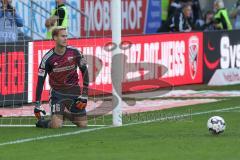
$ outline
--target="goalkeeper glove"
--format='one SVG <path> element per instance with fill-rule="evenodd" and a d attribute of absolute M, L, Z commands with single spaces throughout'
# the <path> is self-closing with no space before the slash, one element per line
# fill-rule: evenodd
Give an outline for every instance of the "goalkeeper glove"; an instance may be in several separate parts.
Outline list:
<path fill-rule="evenodd" d="M 42 107 L 40 102 L 38 100 L 35 104 L 34 112 L 35 116 L 37 119 L 38 120 L 42 119 L 43 117 L 42 118 L 41 113 L 44 115 L 46 115 L 46 112 L 43 107 Z"/>
<path fill-rule="evenodd" d="M 76 108 L 80 110 L 82 110 L 86 108 L 88 99 L 89 98 L 85 97 L 79 96 L 76 101 Z"/>
<path fill-rule="evenodd" d="M 88 98 L 86 97 L 79 96 L 75 101 L 75 102 L 72 106 L 70 111 L 73 113 L 78 113 L 80 111 L 85 109 L 87 105 Z"/>

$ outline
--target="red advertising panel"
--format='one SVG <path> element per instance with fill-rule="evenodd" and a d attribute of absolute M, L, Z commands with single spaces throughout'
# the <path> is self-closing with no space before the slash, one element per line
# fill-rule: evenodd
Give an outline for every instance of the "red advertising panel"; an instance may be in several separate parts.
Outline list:
<path fill-rule="evenodd" d="M 98 91 L 103 92 L 111 93 L 112 88 L 111 73 L 111 67 L 115 64 L 111 64 L 112 56 L 111 50 L 116 47 L 120 47 L 124 56 L 123 67 L 124 65 L 123 82 L 123 91 L 129 91 L 153 87 L 157 85 L 167 84 L 173 86 L 202 83 L 203 75 L 202 68 L 203 70 L 203 47 L 202 45 L 203 37 L 202 33 L 182 33 L 178 34 L 155 35 L 147 36 L 143 36 L 123 37 L 123 41 L 122 45 L 117 45 L 111 44 L 111 38 L 87 39 L 79 39 L 69 40 L 68 44 L 78 48 L 87 58 L 89 68 L 90 84 L 90 88 L 95 92 L 90 94 L 99 94 Z M 34 42 L 33 45 L 34 56 L 33 63 L 33 73 L 37 73 L 37 69 L 42 57 L 53 45 L 53 43 L 48 41 L 42 42 Z M 47 100 L 48 98 L 48 89 L 51 89 L 46 82 L 42 99 Z M 35 98 L 35 89 L 37 81 L 37 74 L 33 74 L 33 101 Z M 162 87 L 167 87 L 163 85 Z"/>
<path fill-rule="evenodd" d="M 21 104 L 27 101 L 27 93 L 26 91 L 28 86 L 27 83 L 28 79 L 27 76 L 28 70 L 27 65 L 28 67 L 28 62 L 27 55 L 28 49 L 24 42 L 17 42 L 15 43 L 8 43 L 6 48 L 6 43 L 4 43 L 0 44 L 0 107 L 3 106 Z"/>
<path fill-rule="evenodd" d="M 111 36 L 111 4 L 111 0 L 83 0 L 85 1 L 81 1 L 81 10 L 85 11 L 85 14 L 89 16 L 89 20 L 90 36 L 98 37 L 101 36 Z M 147 0 L 141 1 L 143 0 L 122 0 L 122 33 L 123 35 L 132 34 L 140 34 L 144 33 L 144 29 L 146 18 L 147 6 L 148 2 Z M 87 32 L 87 18 L 83 16 L 81 16 L 81 36 L 86 36 Z"/>
<path fill-rule="evenodd" d="M 5 52 L 7 53 L 2 52 L 0 58 L 0 82 L 1 82 L 0 89 L 0 94 L 5 96 L 6 95 L 12 95 L 20 93 L 24 93 L 24 89 L 25 89 L 24 85 L 25 81 L 25 56 L 23 51 L 21 52 Z"/>

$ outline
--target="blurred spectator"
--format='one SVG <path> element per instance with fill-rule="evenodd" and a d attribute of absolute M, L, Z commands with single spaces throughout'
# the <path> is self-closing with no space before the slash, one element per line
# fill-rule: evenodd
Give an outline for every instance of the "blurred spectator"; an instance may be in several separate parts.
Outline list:
<path fill-rule="evenodd" d="M 224 8 L 224 4 L 223 0 L 215 0 L 214 5 L 214 11 L 216 12 L 214 16 L 215 28 L 222 30 L 222 29 L 227 30 L 232 30 L 232 25 L 230 21 L 228 13 L 226 8 Z"/>
<path fill-rule="evenodd" d="M 166 21 L 168 17 L 168 12 L 169 8 L 170 0 L 163 0 L 161 1 L 162 15 L 162 23 L 163 25 Z"/>
<path fill-rule="evenodd" d="M 193 22 L 194 24 L 199 20 L 203 18 L 202 15 L 201 9 L 200 6 L 199 0 L 193 0 L 189 1 L 192 6 L 193 14 Z"/>
<path fill-rule="evenodd" d="M 201 22 L 196 24 L 198 25 L 196 25 L 198 29 L 198 30 L 207 31 L 215 30 L 214 17 L 214 12 L 212 11 L 207 11 L 204 17 L 204 21 L 203 21 L 201 25 L 200 23 L 202 22 L 198 21 Z"/>
<path fill-rule="evenodd" d="M 177 12 L 181 12 L 182 7 L 188 4 L 192 5 L 192 8 L 197 9 L 197 10 L 192 13 L 195 15 L 196 14 L 197 17 L 198 15 L 195 13 L 197 13 L 196 11 L 198 11 L 198 8 L 197 8 L 199 4 L 198 2 L 200 1 L 197 0 L 170 0 L 170 4 L 168 14 L 169 18 L 170 17 L 176 14 Z"/>
<path fill-rule="evenodd" d="M 17 14 L 15 9 L 11 4 L 12 0 L 1 0 L 0 11 L 0 42 L 13 42 L 18 40 L 18 28 L 16 27 L 23 27 L 23 19 Z"/>
<path fill-rule="evenodd" d="M 205 31 L 215 30 L 214 19 L 214 12 L 212 11 L 208 11 L 205 16 L 204 18 L 204 22 L 203 29 Z"/>
<path fill-rule="evenodd" d="M 190 4 L 185 4 L 187 5 L 184 5 L 181 11 L 182 12 L 176 12 L 173 16 L 168 18 L 167 22 L 163 25 L 159 31 L 160 32 L 188 32 L 192 31 L 193 27 L 192 19 L 191 17 L 192 13 L 192 9 Z"/>
<path fill-rule="evenodd" d="M 47 19 L 45 25 L 48 31 L 47 32 L 47 39 L 51 39 L 52 38 L 51 35 L 53 34 L 51 34 L 54 27 L 58 26 L 62 26 L 66 28 L 68 27 L 68 12 L 66 7 L 64 3 L 66 1 L 64 0 L 56 0 L 56 8 L 51 11 L 51 17 Z"/>
<path fill-rule="evenodd" d="M 182 7 L 182 3 L 184 3 L 180 0 L 172 0 L 170 4 L 169 10 L 168 13 L 168 17 L 170 17 L 174 16 L 177 12 L 181 12 Z"/>
<path fill-rule="evenodd" d="M 237 0 L 236 4 L 234 5 L 232 10 L 230 14 L 231 18 L 235 19 L 234 20 L 234 29 L 240 29 L 240 0 Z"/>

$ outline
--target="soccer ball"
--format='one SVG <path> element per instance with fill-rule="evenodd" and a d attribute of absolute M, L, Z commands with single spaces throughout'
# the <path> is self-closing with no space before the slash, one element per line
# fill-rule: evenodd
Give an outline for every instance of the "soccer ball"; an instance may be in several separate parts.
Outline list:
<path fill-rule="evenodd" d="M 223 118 L 219 116 L 214 116 L 212 117 L 208 120 L 207 125 L 209 132 L 213 134 L 218 134 L 223 133 L 226 127 L 226 126 L 225 122 Z"/>

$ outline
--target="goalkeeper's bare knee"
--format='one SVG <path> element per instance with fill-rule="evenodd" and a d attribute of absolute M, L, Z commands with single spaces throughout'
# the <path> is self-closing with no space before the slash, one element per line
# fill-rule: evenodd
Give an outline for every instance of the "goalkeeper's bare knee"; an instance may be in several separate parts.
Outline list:
<path fill-rule="evenodd" d="M 88 124 L 87 117 L 88 116 L 83 116 L 79 117 L 75 117 L 73 123 L 77 125 L 77 127 L 84 128 L 86 128 Z"/>
<path fill-rule="evenodd" d="M 61 115 L 54 115 L 51 117 L 51 121 L 49 123 L 49 128 L 61 128 L 63 125 L 63 116 Z"/>

